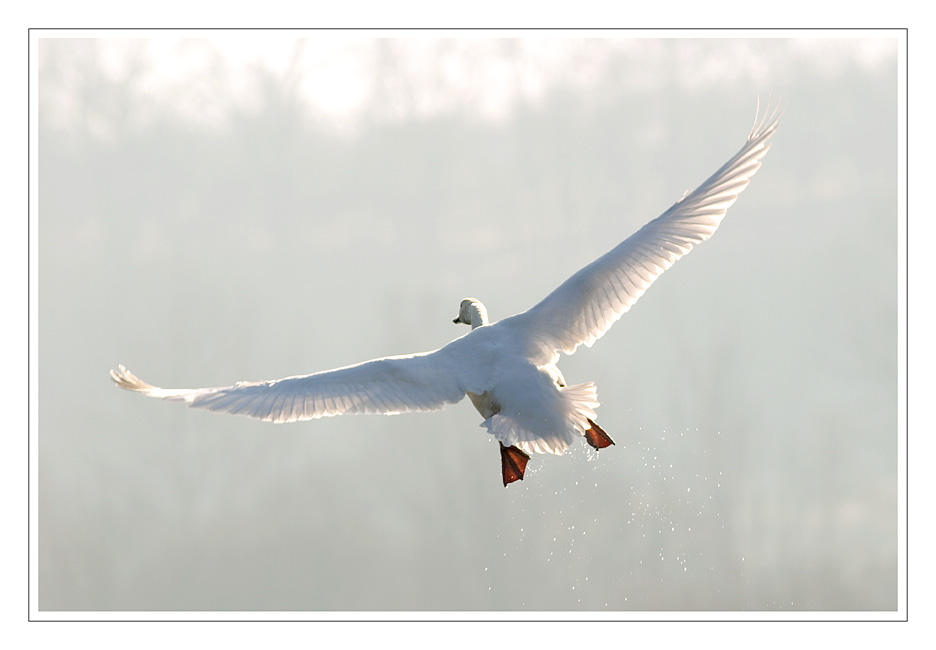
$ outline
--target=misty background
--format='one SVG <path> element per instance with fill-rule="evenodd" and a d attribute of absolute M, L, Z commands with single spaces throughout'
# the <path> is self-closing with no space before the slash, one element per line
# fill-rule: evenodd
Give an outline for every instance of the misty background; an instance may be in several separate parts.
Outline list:
<path fill-rule="evenodd" d="M 586 611 L 697 610 L 894 610 L 897 603 L 897 42 L 893 39 L 414 39 L 373 39 L 346 32 L 312 32 L 307 39 L 242 31 L 212 39 L 42 39 L 39 43 L 39 477 L 39 605 L 41 610 Z M 115 390 L 107 372 L 119 363 L 160 387 L 201 387 L 303 374 L 383 356 L 435 349 L 468 330 L 452 324 L 461 297 L 479 297 L 495 320 L 524 310 L 704 180 L 743 145 L 756 110 L 772 93 L 787 108 L 771 152 L 714 237 L 669 270 L 602 340 L 559 361 L 568 383 L 597 382 L 600 424 L 618 444 L 597 454 L 579 442 L 563 457 L 535 455 L 524 481 L 502 487 L 498 450 L 468 400 L 439 412 L 394 416 L 352 416 L 281 425 L 203 412 Z"/>

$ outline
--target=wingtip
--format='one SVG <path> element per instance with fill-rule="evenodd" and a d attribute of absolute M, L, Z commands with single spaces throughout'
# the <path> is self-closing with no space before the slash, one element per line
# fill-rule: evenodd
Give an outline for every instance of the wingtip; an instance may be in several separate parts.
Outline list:
<path fill-rule="evenodd" d="M 140 391 L 145 391 L 154 387 L 139 379 L 122 364 L 118 364 L 118 370 L 110 369 L 110 376 L 116 386 L 127 390 Z"/>
<path fill-rule="evenodd" d="M 760 103 L 760 96 L 757 97 L 757 104 L 755 114 L 754 123 L 748 137 L 748 141 L 766 137 L 773 133 L 779 125 L 780 119 L 785 111 L 786 107 L 780 104 L 779 100 L 775 102 L 771 93 L 762 114 Z"/>

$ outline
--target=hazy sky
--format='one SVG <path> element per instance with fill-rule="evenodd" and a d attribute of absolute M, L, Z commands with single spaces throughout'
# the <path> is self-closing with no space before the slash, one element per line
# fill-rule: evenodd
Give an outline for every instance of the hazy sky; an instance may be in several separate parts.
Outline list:
<path fill-rule="evenodd" d="M 476 120 L 505 120 L 519 103 L 540 103 L 555 89 L 578 93 L 583 102 L 600 101 L 609 91 L 600 87 L 614 74 L 632 91 L 651 92 L 676 84 L 692 94 L 718 85 L 742 82 L 768 88 L 788 83 L 805 63 L 819 76 L 834 77 L 853 67 L 870 74 L 894 62 L 894 46 L 888 39 L 724 39 L 713 49 L 696 39 L 540 37 L 526 38 L 376 38 L 325 31 L 307 39 L 288 38 L 281 33 L 231 33 L 205 38 L 98 39 L 78 57 L 55 61 L 64 68 L 60 82 L 43 93 L 44 118 L 52 124 L 70 127 L 81 114 L 77 93 L 91 62 L 103 82 L 124 83 L 134 102 L 134 122 L 141 126 L 168 114 L 208 129 L 225 125 L 234 111 L 262 106 L 264 75 L 288 84 L 308 113 L 306 117 L 357 133 L 366 117 L 394 120 L 426 119 L 452 112 Z M 107 128 L 102 123 L 89 128 Z"/>

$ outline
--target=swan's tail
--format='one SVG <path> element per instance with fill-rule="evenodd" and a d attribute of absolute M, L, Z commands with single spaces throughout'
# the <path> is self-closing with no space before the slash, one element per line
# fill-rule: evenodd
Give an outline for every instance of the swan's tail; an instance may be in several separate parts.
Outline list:
<path fill-rule="evenodd" d="M 559 400 L 552 399 L 548 406 L 544 401 L 537 405 L 529 404 L 512 408 L 506 407 L 485 420 L 481 425 L 506 447 L 515 446 L 527 453 L 549 453 L 560 455 L 579 437 L 585 436 L 586 432 L 594 430 L 595 409 L 599 404 L 594 383 L 586 383 L 559 388 Z M 596 433 L 595 441 L 611 440 L 605 433 L 603 438 Z M 614 443 L 609 442 L 601 446 Z"/>

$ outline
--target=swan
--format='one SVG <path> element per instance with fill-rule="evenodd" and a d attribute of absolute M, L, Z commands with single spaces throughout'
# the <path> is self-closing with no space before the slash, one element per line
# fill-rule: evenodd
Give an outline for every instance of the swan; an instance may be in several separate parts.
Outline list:
<path fill-rule="evenodd" d="M 598 401 L 594 382 L 567 385 L 557 365 L 561 352 L 571 356 L 581 344 L 590 347 L 634 304 L 656 278 L 699 243 L 709 238 L 760 166 L 783 112 L 768 105 L 763 117 L 758 106 L 752 128 L 743 147 L 701 185 L 607 253 L 585 266 L 529 310 L 492 323 L 483 304 L 475 298 L 463 298 L 454 322 L 471 326 L 468 332 L 433 352 L 380 358 L 327 371 L 267 381 L 236 383 L 232 386 L 189 389 L 165 389 L 143 382 L 122 365 L 109 373 L 118 387 L 156 398 L 183 402 L 193 407 L 280 423 L 359 413 L 395 414 L 440 409 L 467 396 L 483 418 L 481 425 L 499 442 L 503 485 L 522 479 L 531 453 L 560 455 L 579 437 L 598 450 L 615 443 L 595 421 Z"/>

